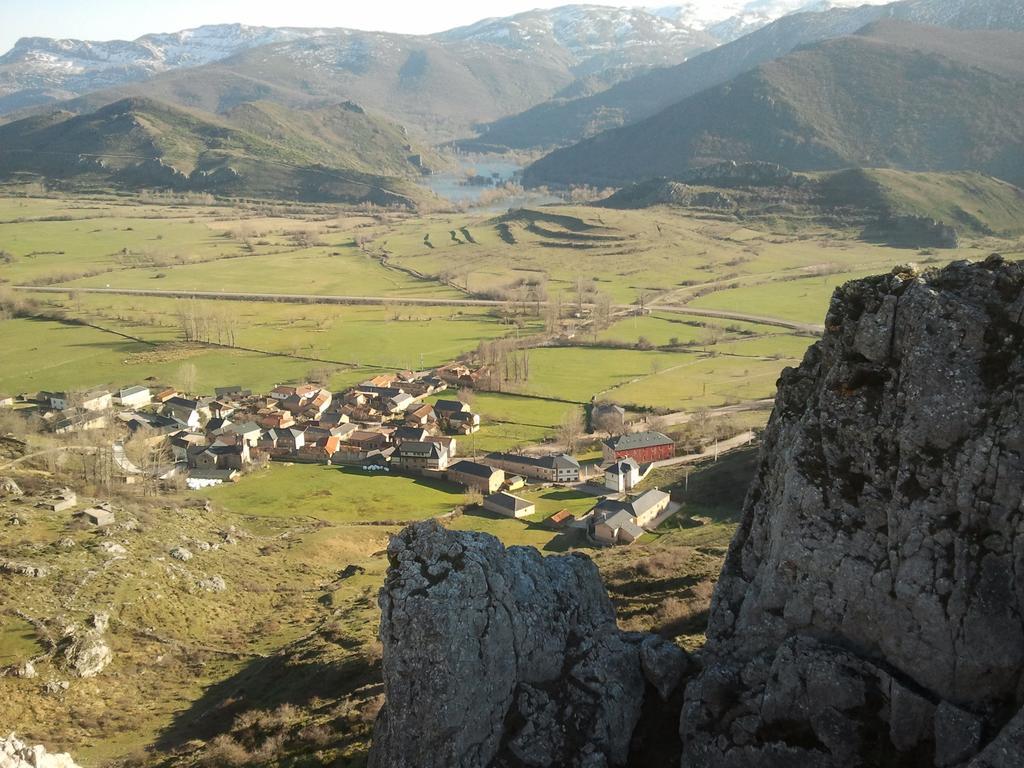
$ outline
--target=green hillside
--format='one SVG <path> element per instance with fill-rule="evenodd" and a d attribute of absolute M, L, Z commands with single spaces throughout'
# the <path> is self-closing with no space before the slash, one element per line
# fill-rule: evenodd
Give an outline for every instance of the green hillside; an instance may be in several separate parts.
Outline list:
<path fill-rule="evenodd" d="M 1024 191 L 1010 184 L 982 174 L 970 172 L 945 174 L 905 172 L 888 169 L 857 169 L 827 175 L 821 181 L 819 187 L 822 203 L 857 207 L 884 214 L 918 216 L 946 223 L 963 232 L 1015 236 L 1024 233 Z"/>
<path fill-rule="evenodd" d="M 59 113 L 0 126 L 0 178 L 11 180 L 40 177 L 62 188 L 149 188 L 218 193 L 223 195 L 317 201 L 364 201 L 411 204 L 415 185 L 395 177 L 419 172 L 411 160 L 412 151 L 399 129 L 367 115 L 347 104 L 306 115 L 289 114 L 271 105 L 255 104 L 236 109 L 232 121 L 181 109 L 150 99 L 132 98 L 113 103 L 85 116 Z M 316 127 L 310 132 L 301 127 L 308 124 Z"/>
<path fill-rule="evenodd" d="M 917 50 L 911 30 L 925 40 L 931 29 L 905 25 L 901 43 L 864 35 L 830 41 L 794 53 L 684 101 L 640 123 L 611 131 L 542 158 L 525 172 L 527 184 L 580 184 L 619 185 L 655 176 L 679 177 L 689 169 L 725 160 L 775 162 L 795 170 L 810 171 L 859 166 L 941 171 L 976 170 L 1017 183 L 1024 181 L 1024 84 L 1012 64 L 1024 49 L 1024 35 L 1012 32 L 990 37 L 949 31 L 941 41 L 931 41 L 928 50 Z M 979 67 L 981 47 L 1005 46 L 1007 63 L 999 74 Z"/>
<path fill-rule="evenodd" d="M 735 165 L 736 176 L 745 171 L 751 176 L 750 182 L 721 182 L 717 185 L 707 179 L 689 178 L 674 180 L 661 177 L 630 184 L 599 203 L 601 207 L 624 210 L 662 206 L 703 211 L 720 217 L 735 216 L 737 220 L 775 222 L 782 216 L 840 226 L 861 227 L 878 233 L 881 223 L 911 218 L 923 223 L 933 221 L 953 228 L 959 234 L 1013 237 L 1024 234 L 1024 191 L 1008 183 L 976 172 L 942 173 L 911 172 L 888 169 L 856 169 L 801 175 L 780 173 L 776 184 L 753 178 L 761 164 Z M 712 175 L 706 170 L 701 175 Z"/>

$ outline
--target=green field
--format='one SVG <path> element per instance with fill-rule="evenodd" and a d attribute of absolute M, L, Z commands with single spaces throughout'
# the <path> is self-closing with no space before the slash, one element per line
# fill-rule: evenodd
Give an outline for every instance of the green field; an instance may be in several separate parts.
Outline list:
<path fill-rule="evenodd" d="M 0 320 L 11 363 L 0 372 L 0 391 L 119 385 L 151 377 L 179 385 L 183 366 L 194 366 L 197 389 L 236 383 L 259 389 L 319 372 L 337 389 L 358 382 L 380 369 L 431 367 L 471 353 L 480 342 L 513 337 L 540 340 L 544 327 L 540 298 L 560 296 L 566 327 L 578 325 L 575 342 L 605 346 L 542 346 L 529 351 L 529 375 L 502 384 L 503 395 L 481 395 L 486 428 L 475 438 L 479 452 L 535 442 L 549 436 L 571 407 L 597 397 L 648 409 L 682 409 L 771 396 L 780 369 L 799 360 L 810 339 L 751 322 L 694 318 L 664 308 L 678 303 L 819 325 L 834 287 L 853 277 L 882 271 L 917 254 L 858 241 L 853 233 L 782 221 L 748 225 L 665 208 L 629 212 L 564 205 L 501 217 L 480 214 L 368 215 L 313 207 L 162 204 L 158 198 L 0 198 L 0 240 L 7 255 L 0 265 L 0 285 L 32 281 L 57 285 L 358 295 L 396 299 L 393 304 L 362 306 L 174 299 L 77 293 L 36 295 L 47 309 L 153 343 L 153 347 L 87 328 L 22 320 Z M 234 345 L 271 354 L 182 346 L 181 315 L 187 312 L 230 318 Z M 615 302 L 641 302 L 655 307 L 649 315 L 618 316 L 596 331 L 572 318 L 576 300 L 595 301 L 602 295 Z M 501 308 L 402 305 L 401 298 L 456 298 L 465 294 L 443 282 L 507 301 Z M 997 247 L 1010 255 L 1020 245 L 991 239 L 967 240 L 958 251 L 941 251 L 941 259 L 979 255 Z M 904 192 L 915 194 L 910 176 Z"/>
<path fill-rule="evenodd" d="M 246 382 L 248 386 L 264 389 L 272 387 L 278 382 L 303 379 L 312 366 L 310 362 L 241 351 L 175 345 L 155 347 L 91 328 L 43 320 L 12 319 L 0 321 L 4 347 L 4 364 L 0 371 L 0 392 L 16 393 L 107 386 L 119 387 L 140 382 L 150 377 L 175 386 L 182 386 L 185 380 L 193 380 L 197 388 L 208 391 L 227 382 Z M 194 365 L 194 375 L 182 369 Z"/>
<path fill-rule="evenodd" d="M 222 486 L 203 492 L 212 500 L 237 514 L 284 517 L 307 516 L 333 523 L 362 523 L 388 521 L 415 521 L 448 513 L 463 502 L 464 495 L 462 487 L 445 482 L 380 473 L 372 473 L 357 469 L 311 465 L 282 466 L 275 463 L 266 471 L 236 484 Z"/>

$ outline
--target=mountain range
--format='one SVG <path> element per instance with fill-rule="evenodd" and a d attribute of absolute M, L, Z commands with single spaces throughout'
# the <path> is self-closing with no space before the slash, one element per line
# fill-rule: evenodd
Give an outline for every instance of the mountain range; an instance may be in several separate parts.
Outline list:
<path fill-rule="evenodd" d="M 716 161 L 772 161 L 802 171 L 869 166 L 927 170 L 975 170 L 1016 182 L 1023 178 L 1020 57 L 1024 47 L 1024 6 L 1017 0 L 914 0 L 853 6 L 853 0 L 728 0 L 720 5 L 695 0 L 687 5 L 646 9 L 575 5 L 491 19 L 426 37 L 337 29 L 272 28 L 225 25 L 104 43 L 24 38 L 0 62 L 0 167 L 7 179 L 38 173 L 57 185 L 134 187 L 151 184 L 229 194 L 328 200 L 413 199 L 414 181 L 443 162 L 431 147 L 447 143 L 461 150 L 550 151 L 525 171 L 527 185 L 621 185 L 656 176 L 675 176 Z"/>
<path fill-rule="evenodd" d="M 857 7 L 809 6 L 824 10 L 809 10 L 785 16 L 734 41 L 672 67 L 655 69 L 585 98 L 549 100 L 526 111 L 482 126 L 477 139 L 462 142 L 463 147 L 500 149 L 554 148 L 615 128 L 642 120 L 697 93 L 724 83 L 756 67 L 804 46 L 854 33 L 878 20 L 893 19 L 961 29 L 1024 29 L 1024 6 L 1013 0 L 906 0 L 886 5 L 862 5 Z"/>
<path fill-rule="evenodd" d="M 453 98 L 434 111 L 454 116 L 446 122 L 466 128 L 463 112 L 485 120 L 518 111 L 552 96 L 578 80 L 594 79 L 587 87 L 602 87 L 649 67 L 672 65 L 717 44 L 716 38 L 683 22 L 640 10 L 576 4 L 548 11 L 533 11 L 427 36 L 403 35 L 342 29 L 267 28 L 238 25 L 207 26 L 171 34 L 147 35 L 134 41 L 95 42 L 25 37 L 0 59 L 0 115 L 148 80 L 157 75 L 170 75 L 206 65 L 196 79 L 228 79 L 236 102 L 247 97 L 252 89 L 293 90 L 299 104 L 321 97 L 352 98 L 370 103 L 378 91 L 414 90 L 420 77 L 443 79 Z M 426 109 L 407 109 L 409 99 L 382 99 L 382 103 L 400 102 L 392 116 L 421 121 Z M 457 99 L 480 106 L 480 112 L 458 109 Z M 191 93 L 194 106 L 210 106 L 209 100 Z M 483 85 L 495 83 L 494 93 L 484 93 Z M 114 96 L 135 95 L 137 91 L 119 90 Z M 219 94 L 221 101 L 231 101 L 230 95 Z"/>
<path fill-rule="evenodd" d="M 868 26 L 858 34 L 807 46 L 681 101 L 645 120 L 600 134 L 568 148 L 552 152 L 527 169 L 525 176 L 529 184 L 571 184 L 618 185 L 653 176 L 671 176 L 721 160 L 775 162 L 796 170 L 820 170 L 856 166 L 892 167 L 919 170 L 978 170 L 1020 184 L 1024 176 L 1024 32 L 959 30 L 888 21 Z"/>

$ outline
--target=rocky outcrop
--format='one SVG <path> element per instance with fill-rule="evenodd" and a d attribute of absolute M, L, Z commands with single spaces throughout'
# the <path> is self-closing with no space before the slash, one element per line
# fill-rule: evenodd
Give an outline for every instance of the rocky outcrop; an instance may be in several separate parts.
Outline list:
<path fill-rule="evenodd" d="M 865 240 L 883 242 L 895 247 L 910 248 L 933 248 L 950 249 L 959 247 L 959 236 L 955 227 L 930 217 L 906 214 L 902 215 L 887 213 L 864 228 L 862 236 Z"/>
<path fill-rule="evenodd" d="M 1024 702 L 1024 541 L 1019 534 L 1024 524 L 1024 273 L 995 257 L 984 264 L 959 263 L 920 276 L 910 268 L 849 284 L 835 292 L 823 341 L 811 348 L 800 367 L 783 374 L 759 469 L 714 596 L 702 673 L 688 685 L 681 726 L 685 764 L 707 766 L 964 766 L 984 749 L 986 765 L 1024 765 L 1020 724 L 1005 725 Z"/>
<path fill-rule="evenodd" d="M 0 573 L 6 573 L 27 576 L 33 578 L 46 578 L 49 574 L 49 570 L 47 567 L 23 562 L 8 560 L 0 560 Z"/>
<path fill-rule="evenodd" d="M 16 737 L 13 733 L 0 741 L 0 768 L 80 768 L 67 753 L 50 753 L 41 745 L 30 746 Z"/>
<path fill-rule="evenodd" d="M 113 661 L 113 653 L 106 641 L 105 634 L 109 620 L 106 614 L 99 613 L 92 616 L 85 628 L 73 625 L 66 628 L 58 649 L 67 670 L 82 678 L 95 677 Z"/>
<path fill-rule="evenodd" d="M 9 477 L 0 477 L 0 498 L 12 499 L 21 497 L 25 494 L 15 480 Z"/>
<path fill-rule="evenodd" d="M 586 766 L 625 765 L 646 699 L 671 696 L 688 663 L 681 650 L 657 638 L 619 632 L 612 608 L 593 562 L 582 556 L 542 557 L 534 548 L 505 547 L 487 534 L 449 532 L 434 521 L 406 528 L 389 546 L 390 570 L 380 598 L 386 702 L 376 725 L 370 765 L 378 768 L 427 767 L 447 768 L 495 765 L 538 766 Z M 656 675 L 658 691 L 645 680 L 645 673 Z"/>
<path fill-rule="evenodd" d="M 981 265 L 959 262 L 920 275 L 912 266 L 845 285 L 833 296 L 823 340 L 811 347 L 799 368 L 784 371 L 755 479 L 713 598 L 705 649 L 693 659 L 657 640 L 619 632 L 592 563 L 582 557 L 542 557 L 531 549 L 504 548 L 488 536 L 447 532 L 433 523 L 406 529 L 390 546 L 391 568 L 381 598 L 386 704 L 378 722 L 371 762 L 376 766 L 665 765 L 636 758 L 636 739 L 651 727 L 652 702 L 683 695 L 677 742 L 684 768 L 1009 768 L 1024 765 L 1024 351 L 1024 269 L 994 256 Z"/>
<path fill-rule="evenodd" d="M 750 162 L 725 161 L 690 170 L 681 178 L 686 184 L 726 187 L 800 186 L 806 181 L 805 177 L 799 176 L 788 169 L 778 164 L 758 161 Z"/>
<path fill-rule="evenodd" d="M 717 190 L 700 190 L 666 178 L 657 178 L 624 187 L 597 204 L 603 207 L 618 209 L 640 209 L 660 205 L 667 205 L 730 211 L 737 208 L 737 202 L 730 196 Z"/>

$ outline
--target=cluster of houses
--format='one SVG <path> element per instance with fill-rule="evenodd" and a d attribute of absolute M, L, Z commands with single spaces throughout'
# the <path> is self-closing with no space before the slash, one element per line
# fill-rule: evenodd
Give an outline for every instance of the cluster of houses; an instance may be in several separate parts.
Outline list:
<path fill-rule="evenodd" d="M 216 388 L 212 396 L 191 396 L 172 387 L 135 385 L 117 391 L 97 390 L 77 393 L 43 392 L 18 397 L 26 404 L 32 404 L 53 432 L 60 434 L 120 424 L 138 441 L 150 447 L 153 460 L 142 465 L 135 451 L 130 458 L 122 440 L 114 443 L 113 455 L 118 477 L 128 484 L 147 476 L 161 480 L 184 476 L 186 486 L 195 489 L 236 481 L 249 467 L 272 460 L 355 466 L 371 471 L 397 472 L 446 479 L 480 495 L 484 510 L 516 519 L 535 514 L 535 503 L 514 493 L 529 483 L 569 485 L 581 482 L 581 464 L 567 453 L 538 456 L 495 452 L 478 459 L 460 458 L 457 440 L 480 430 L 480 418 L 465 401 L 440 395 L 450 386 L 472 383 L 472 370 L 451 366 L 429 372 L 405 371 L 378 375 L 339 394 L 311 383 L 279 385 L 264 395 L 236 386 Z M 550 527 L 585 526 L 594 539 L 607 543 L 631 543 L 670 506 L 669 495 L 653 489 L 631 499 L 630 495 L 657 462 L 674 456 L 674 440 L 658 432 L 642 432 L 611 437 L 604 444 L 604 495 L 581 521 L 565 510 L 548 519 Z M 94 525 L 109 524 L 109 516 L 98 510 Z"/>
<path fill-rule="evenodd" d="M 99 429 L 119 424 L 166 455 L 154 468 L 143 468 L 128 459 L 121 444 L 115 445 L 115 462 L 127 483 L 148 472 L 158 472 L 162 479 L 185 473 L 189 486 L 195 488 L 236 480 L 249 465 L 273 459 L 299 462 L 345 464 L 428 473 L 444 473 L 457 454 L 457 439 L 480 430 L 480 416 L 460 400 L 440 398 L 429 404 L 423 399 L 447 389 L 447 381 L 432 373 L 403 372 L 379 375 L 338 395 L 316 384 L 281 385 L 262 395 L 237 386 L 216 388 L 213 396 L 198 397 L 179 392 L 171 387 L 135 385 L 118 391 L 98 390 L 80 393 L 41 392 L 19 397 L 57 434 Z"/>

